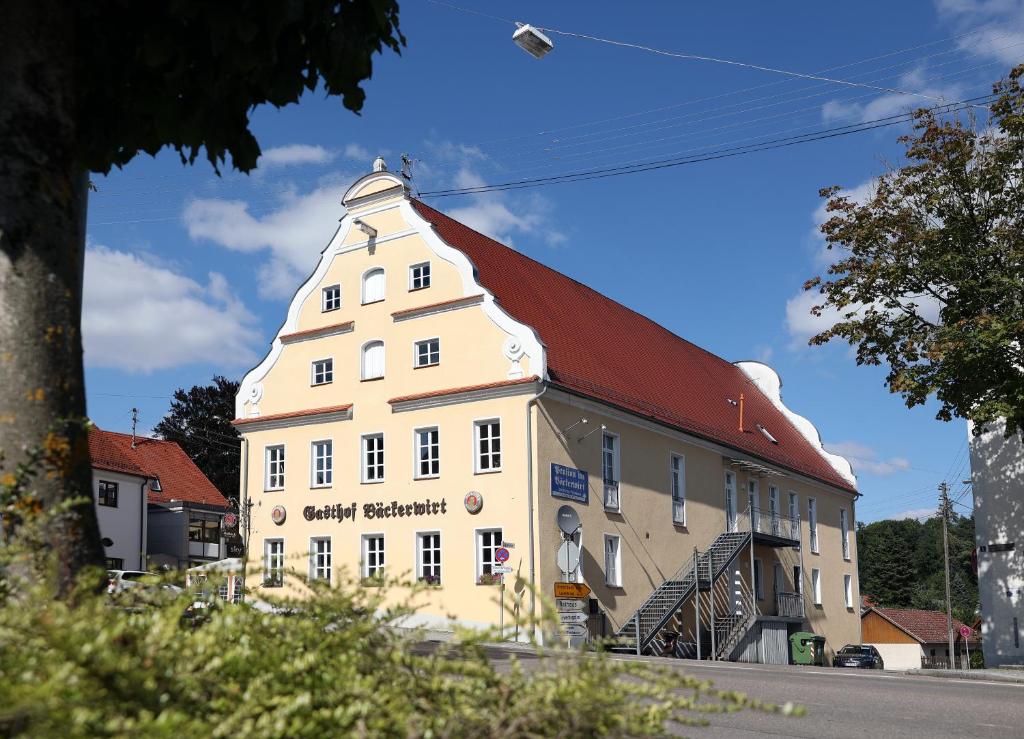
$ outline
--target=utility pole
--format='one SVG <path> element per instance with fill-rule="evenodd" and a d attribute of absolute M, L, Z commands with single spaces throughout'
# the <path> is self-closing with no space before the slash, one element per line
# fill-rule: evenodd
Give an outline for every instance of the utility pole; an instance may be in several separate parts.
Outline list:
<path fill-rule="evenodd" d="M 939 485 L 940 499 L 940 513 L 942 520 L 945 580 L 945 590 L 947 625 L 948 653 L 949 668 L 953 669 L 955 665 L 955 652 L 952 619 L 951 604 L 950 577 L 947 515 L 949 506 L 948 501 L 948 486 L 945 481 Z"/>
<path fill-rule="evenodd" d="M 132 435 L 131 448 L 134 449 L 136 448 L 136 430 L 138 418 L 138 410 L 135 406 L 131 409 L 132 415 Z"/>

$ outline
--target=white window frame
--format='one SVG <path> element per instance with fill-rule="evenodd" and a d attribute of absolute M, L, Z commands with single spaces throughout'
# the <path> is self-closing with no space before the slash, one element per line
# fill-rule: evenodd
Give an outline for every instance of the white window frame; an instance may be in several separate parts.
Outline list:
<path fill-rule="evenodd" d="M 285 443 L 265 445 L 264 450 L 265 465 L 264 466 L 264 491 L 276 491 L 283 490 L 286 482 L 285 474 L 286 470 L 285 466 L 286 458 Z M 279 459 L 271 460 L 272 452 L 280 450 L 280 455 Z M 274 485 L 271 484 L 276 477 L 278 484 Z M 271 472 L 276 467 L 277 471 Z"/>
<path fill-rule="evenodd" d="M 360 440 L 360 459 L 361 481 L 364 484 L 375 484 L 384 482 L 386 478 L 386 451 L 385 436 L 383 432 L 376 432 L 361 435 Z M 374 454 L 379 453 L 382 460 L 378 463 L 375 461 L 372 466 L 379 467 L 379 476 L 370 476 L 367 456 L 370 451 L 367 443 L 371 439 L 380 439 L 380 448 L 374 450 Z"/>
<path fill-rule="evenodd" d="M 730 470 L 726 470 L 724 483 L 725 503 L 724 510 L 726 522 L 726 532 L 735 533 L 738 529 L 737 494 L 737 478 L 736 473 Z"/>
<path fill-rule="evenodd" d="M 759 517 L 760 511 L 760 501 L 759 482 L 756 480 L 748 479 L 747 493 L 748 497 L 748 505 L 751 527 L 753 532 L 758 532 L 760 525 Z"/>
<path fill-rule="evenodd" d="M 604 533 L 603 538 L 604 566 L 605 570 L 605 585 L 614 588 L 622 588 L 622 566 L 621 543 L 621 536 L 616 534 L 612 534 Z M 613 552 L 609 547 L 610 542 L 614 542 Z"/>
<path fill-rule="evenodd" d="M 332 584 L 333 565 L 332 540 L 330 536 L 314 536 L 310 538 L 309 555 L 310 559 L 309 566 L 309 574 L 310 580 L 325 580 L 328 585 Z M 318 552 L 318 545 L 326 544 L 325 550 Z"/>
<path fill-rule="evenodd" d="M 853 599 L 852 578 L 852 574 L 844 574 L 844 596 L 845 606 L 848 610 L 853 608 Z"/>
<path fill-rule="evenodd" d="M 812 568 L 811 575 L 812 593 L 814 605 L 822 605 L 821 578 L 821 572 L 819 568 Z"/>
<path fill-rule="evenodd" d="M 798 494 L 794 491 L 788 491 L 788 507 L 789 517 L 794 521 L 799 518 L 799 501 Z"/>
<path fill-rule="evenodd" d="M 333 439 L 327 438 L 314 440 L 310 444 L 310 488 L 329 488 L 333 486 Z M 324 463 L 324 471 L 323 469 L 324 482 L 317 482 L 317 462 L 319 458 L 317 447 L 323 445 L 327 445 L 327 453 L 323 455 Z"/>
<path fill-rule="evenodd" d="M 422 339 L 414 342 L 413 347 L 413 365 L 415 369 L 436 366 L 440 364 L 440 338 L 435 336 L 430 338 Z M 427 346 L 427 361 L 421 363 L 420 348 L 423 344 Z M 430 350 L 430 343 L 436 343 L 436 353 L 437 357 L 436 361 L 431 361 L 431 354 L 435 353 Z"/>
<path fill-rule="evenodd" d="M 311 374 L 310 378 L 311 386 L 319 386 L 333 383 L 333 356 L 313 360 L 311 363 Z M 323 365 L 322 369 L 318 373 L 318 365 Z M 322 375 L 322 379 L 318 381 L 317 376 Z"/>
<path fill-rule="evenodd" d="M 480 579 L 485 575 L 492 575 L 495 573 L 485 568 L 491 568 L 498 564 L 494 559 L 494 552 L 503 545 L 503 527 L 483 527 L 474 529 L 474 547 L 476 555 L 476 567 L 477 583 L 480 584 Z M 491 534 L 491 545 L 484 546 L 484 534 Z M 485 554 L 489 550 L 491 562 L 485 562 Z M 495 542 L 495 534 L 497 534 Z"/>
<path fill-rule="evenodd" d="M 415 291 L 430 288 L 432 281 L 432 269 L 430 260 L 424 262 L 416 263 L 409 266 L 409 291 Z M 425 281 L 421 269 L 425 267 L 426 268 Z M 418 268 L 422 273 L 418 276 L 414 273 Z M 415 285 L 418 278 L 422 284 Z"/>
<path fill-rule="evenodd" d="M 808 504 L 808 515 L 809 537 L 810 550 L 812 554 L 820 554 L 820 545 L 817 528 L 817 503 L 816 498 L 809 497 L 807 502 Z"/>
<path fill-rule="evenodd" d="M 605 429 L 602 433 L 601 461 L 603 488 L 603 502 L 605 510 L 617 512 L 622 512 L 621 477 L 621 438 L 619 434 Z M 610 451 L 606 443 L 608 439 L 612 441 Z M 609 461 L 609 450 L 611 454 Z"/>
<path fill-rule="evenodd" d="M 669 462 L 670 495 L 672 507 L 672 520 L 674 525 L 686 526 L 686 489 L 685 456 L 677 453 L 670 453 Z"/>
<path fill-rule="evenodd" d="M 840 515 L 841 541 L 843 559 L 850 562 L 851 556 L 849 534 L 849 514 L 847 508 L 840 508 Z"/>
<path fill-rule="evenodd" d="M 473 448 L 474 474 L 487 474 L 501 471 L 504 457 L 504 450 L 502 446 L 502 419 L 497 417 L 473 420 Z M 481 431 L 484 426 L 489 427 L 494 424 L 498 425 L 498 436 L 488 436 L 488 449 L 486 453 L 481 451 Z M 480 464 L 486 456 L 489 466 L 485 468 Z M 493 451 L 495 438 L 498 442 L 498 452 Z M 499 463 L 495 467 L 493 462 L 496 455 Z"/>
<path fill-rule="evenodd" d="M 765 599 L 764 577 L 764 569 L 762 560 L 759 558 L 753 558 L 753 572 L 755 596 L 757 600 L 762 601 Z"/>
<path fill-rule="evenodd" d="M 386 299 L 386 271 L 384 267 L 378 266 L 374 266 L 364 271 L 361 278 L 361 305 L 367 305 L 381 302 Z M 382 284 L 381 297 L 373 300 L 367 300 L 366 287 L 367 289 L 367 277 L 376 272 L 380 272 L 382 276 Z"/>
<path fill-rule="evenodd" d="M 367 579 L 382 576 L 383 572 L 387 565 L 387 544 L 384 532 L 371 532 L 360 535 L 360 565 L 361 575 L 363 579 Z M 372 573 L 371 570 L 369 541 L 379 539 L 381 543 L 379 551 L 373 553 L 379 557 L 379 561 L 375 564 Z"/>
<path fill-rule="evenodd" d="M 322 288 L 321 297 L 321 308 L 322 312 L 330 312 L 340 309 L 342 305 L 342 295 L 340 282 Z M 333 306 L 328 305 L 329 300 L 328 291 L 335 290 L 337 290 L 336 300 L 337 304 Z"/>
<path fill-rule="evenodd" d="M 413 450 L 414 456 L 413 463 L 414 479 L 434 479 L 440 477 L 440 435 L 439 426 L 433 425 L 429 426 L 419 427 L 413 430 Z M 427 474 L 423 474 L 421 468 L 421 462 L 424 461 L 422 454 L 423 445 L 420 437 L 422 433 L 427 433 L 432 432 L 436 433 L 436 444 L 429 444 L 426 446 L 436 446 L 436 456 L 428 456 L 426 461 L 437 468 L 437 472 L 432 472 Z"/>
<path fill-rule="evenodd" d="M 774 485 L 769 485 L 769 513 L 772 529 L 771 533 L 775 536 L 779 536 L 781 532 L 780 519 L 780 490 L 778 486 Z"/>
<path fill-rule="evenodd" d="M 360 377 L 361 381 L 367 381 L 380 379 L 385 377 L 386 371 L 386 345 L 383 339 L 370 339 L 363 343 L 360 352 Z M 367 365 L 367 349 L 379 345 L 381 353 L 380 370 L 379 374 L 368 376 Z"/>
<path fill-rule="evenodd" d="M 284 554 L 285 550 L 283 537 L 270 537 L 263 540 L 264 545 L 263 550 L 263 579 L 266 580 L 276 572 L 279 573 L 281 585 L 283 584 L 284 576 Z M 271 551 L 275 544 L 280 546 L 279 551 Z"/>
<path fill-rule="evenodd" d="M 415 541 L 416 563 L 415 577 L 419 581 L 425 580 L 427 576 L 424 571 L 425 565 L 424 554 L 428 549 L 425 545 L 427 537 L 436 537 L 436 547 L 429 547 L 429 551 L 436 553 L 435 561 L 428 565 L 436 572 L 437 582 L 431 584 L 440 585 L 443 581 L 443 570 L 442 561 L 443 551 L 442 534 L 440 530 L 415 531 L 416 543 Z"/>

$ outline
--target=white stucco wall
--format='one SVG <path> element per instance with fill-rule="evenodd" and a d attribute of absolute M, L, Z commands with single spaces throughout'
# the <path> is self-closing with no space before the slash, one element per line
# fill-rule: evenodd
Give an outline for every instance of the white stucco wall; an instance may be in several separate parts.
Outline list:
<path fill-rule="evenodd" d="M 145 569 L 146 538 L 147 528 L 145 478 L 106 470 L 93 469 L 93 497 L 102 538 L 110 538 L 114 544 L 105 548 L 105 556 L 124 559 L 124 569 Z M 98 505 L 99 484 L 101 480 L 119 484 L 117 507 Z"/>
<path fill-rule="evenodd" d="M 986 666 L 992 667 L 1003 664 L 1024 664 L 1024 450 L 1019 437 L 1003 438 L 1001 426 L 987 431 L 979 437 L 970 436 L 971 464 L 978 554 L 979 590 L 982 612 L 982 639 Z M 1012 544 L 1014 549 L 1007 551 L 992 551 L 992 547 L 1005 548 Z"/>
<path fill-rule="evenodd" d="M 878 650 L 882 657 L 885 669 L 890 670 L 904 670 L 921 668 L 922 662 L 922 651 L 919 644 L 870 643 Z"/>

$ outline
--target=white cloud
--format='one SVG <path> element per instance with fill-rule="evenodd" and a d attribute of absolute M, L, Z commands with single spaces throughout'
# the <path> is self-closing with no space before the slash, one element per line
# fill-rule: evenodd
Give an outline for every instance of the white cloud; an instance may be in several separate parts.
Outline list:
<path fill-rule="evenodd" d="M 271 148 L 262 153 L 258 162 L 258 167 L 263 170 L 274 167 L 281 167 L 312 164 L 325 164 L 331 162 L 337 154 L 319 145 L 292 144 L 283 146 Z"/>
<path fill-rule="evenodd" d="M 909 509 L 884 517 L 889 520 L 894 520 L 915 519 L 919 520 L 932 517 L 936 515 L 936 510 L 933 506 L 932 508 L 921 508 Z"/>
<path fill-rule="evenodd" d="M 350 143 L 346 145 L 343 153 L 345 158 L 361 162 L 368 166 L 371 162 L 371 156 L 368 150 L 364 147 L 358 144 Z"/>
<path fill-rule="evenodd" d="M 1024 42 L 1024 0 L 936 0 L 936 5 L 940 18 L 950 23 L 958 30 L 971 32 L 957 40 L 957 47 L 981 59 L 997 61 L 1008 68 L 1021 62 L 1022 54 L 1021 46 Z"/>
<path fill-rule="evenodd" d="M 843 441 L 845 442 L 828 443 L 822 444 L 826 451 L 839 455 L 849 460 L 853 466 L 855 473 L 864 473 L 877 476 L 887 476 L 908 470 L 910 466 L 909 461 L 902 457 L 880 458 L 877 452 L 870 447 L 854 441 Z"/>
<path fill-rule="evenodd" d="M 939 73 L 933 80 L 929 80 L 927 67 L 919 66 L 900 76 L 897 81 L 881 80 L 877 85 L 907 92 L 884 93 L 876 96 L 857 95 L 853 100 L 833 99 L 822 105 L 822 117 L 825 122 L 859 122 L 875 120 L 901 114 L 914 109 L 936 105 L 941 101 L 951 102 L 963 99 L 966 89 L 961 81 L 943 83 L 938 78 L 950 72 Z M 872 97 L 868 102 L 856 102 L 866 97 Z"/>
<path fill-rule="evenodd" d="M 117 368 L 134 372 L 147 372 L 196 362 L 211 363 L 221 367 L 244 367 L 257 359 L 253 348 L 260 340 L 255 318 L 229 289 L 226 279 L 221 274 L 210 272 L 205 286 L 160 263 L 98 245 L 91 245 L 86 252 L 84 279 L 83 336 L 87 366 Z"/>

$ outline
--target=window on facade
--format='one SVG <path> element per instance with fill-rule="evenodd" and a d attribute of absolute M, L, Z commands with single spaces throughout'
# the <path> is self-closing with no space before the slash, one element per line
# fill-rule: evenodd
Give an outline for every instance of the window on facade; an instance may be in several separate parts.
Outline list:
<path fill-rule="evenodd" d="M 385 372 L 385 349 L 383 341 L 371 341 L 364 345 L 362 351 L 361 380 L 370 380 L 383 377 Z"/>
<path fill-rule="evenodd" d="M 330 537 L 321 537 L 317 538 L 312 538 L 310 542 L 310 580 L 322 580 L 330 584 L 332 575 L 332 543 Z"/>
<path fill-rule="evenodd" d="M 219 583 L 218 588 L 218 598 L 223 601 L 227 601 L 229 592 L 229 585 L 227 580 L 224 580 Z"/>
<path fill-rule="evenodd" d="M 434 338 L 416 342 L 414 346 L 414 366 L 417 368 L 430 366 L 439 364 L 440 359 L 439 338 Z"/>
<path fill-rule="evenodd" d="M 799 518 L 798 500 L 797 493 L 790 491 L 788 494 L 788 502 L 789 516 L 791 520 L 795 521 Z"/>
<path fill-rule="evenodd" d="M 362 538 L 363 577 L 368 578 L 382 575 L 385 564 L 385 543 L 384 536 L 380 534 L 364 535 Z"/>
<path fill-rule="evenodd" d="M 108 557 L 105 558 L 106 562 L 106 568 L 113 570 L 124 570 L 124 562 L 123 558 L 118 558 Z"/>
<path fill-rule="evenodd" d="M 238 603 L 242 602 L 244 590 L 244 585 L 243 580 L 240 576 L 236 576 L 233 581 L 232 602 L 234 603 Z"/>
<path fill-rule="evenodd" d="M 476 473 L 497 471 L 501 469 L 502 460 L 501 455 L 501 435 L 500 420 L 495 419 L 474 422 L 474 430 L 476 453 Z"/>
<path fill-rule="evenodd" d="M 812 553 L 819 553 L 819 547 L 817 525 L 817 513 L 816 500 L 813 498 L 808 498 L 808 523 L 809 529 L 810 549 Z"/>
<path fill-rule="evenodd" d="M 758 481 L 754 480 L 748 480 L 748 509 L 751 521 L 752 530 L 756 532 L 760 530 L 760 511 Z"/>
<path fill-rule="evenodd" d="M 362 437 L 362 481 L 366 483 L 377 482 L 383 482 L 385 475 L 384 440 L 383 434 L 370 434 Z"/>
<path fill-rule="evenodd" d="M 325 312 L 336 310 L 341 307 L 341 290 L 340 283 L 322 288 L 322 311 Z"/>
<path fill-rule="evenodd" d="M 685 477 L 685 460 L 681 455 L 671 454 L 670 459 L 670 484 L 672 500 L 672 518 L 674 524 L 686 525 L 686 504 Z"/>
<path fill-rule="evenodd" d="M 762 560 L 754 558 L 753 565 L 754 589 L 757 600 L 764 600 L 763 567 Z"/>
<path fill-rule="evenodd" d="M 605 534 L 604 539 L 605 569 L 605 584 L 612 587 L 621 587 L 621 540 L 619 536 Z"/>
<path fill-rule="evenodd" d="M 431 283 L 431 269 L 429 261 L 424 263 L 417 264 L 410 266 L 410 290 L 417 290 L 429 287 Z"/>
<path fill-rule="evenodd" d="M 367 304 L 385 300 L 385 271 L 381 268 L 375 268 L 365 273 L 363 277 L 362 292 L 362 303 Z"/>
<path fill-rule="evenodd" d="M 189 528 L 188 533 L 189 541 L 211 544 L 219 544 L 220 540 L 220 516 L 216 515 L 205 515 L 193 512 L 189 517 Z"/>
<path fill-rule="evenodd" d="M 437 427 L 416 429 L 415 434 L 416 458 L 416 478 L 422 478 L 435 477 L 439 475 L 439 431 Z"/>
<path fill-rule="evenodd" d="M 844 574 L 844 595 L 846 608 L 853 608 L 853 601 L 852 578 L 851 574 Z"/>
<path fill-rule="evenodd" d="M 264 539 L 264 584 L 268 587 L 276 587 L 282 585 L 283 581 L 284 565 L 284 541 L 281 539 Z"/>
<path fill-rule="evenodd" d="M 619 436 L 605 431 L 602 436 L 602 468 L 604 495 L 604 508 L 617 511 L 621 509 L 620 488 L 620 459 Z"/>
<path fill-rule="evenodd" d="M 847 509 L 840 509 L 840 516 L 841 539 L 842 549 L 842 555 L 845 560 L 850 560 L 850 554 L 849 529 L 848 513 Z"/>
<path fill-rule="evenodd" d="M 283 488 L 285 483 L 285 449 L 284 445 L 266 446 L 265 453 L 265 489 L 270 490 L 278 490 Z"/>
<path fill-rule="evenodd" d="M 118 507 L 118 483 L 100 480 L 98 484 L 98 494 L 97 499 L 98 505 L 112 507 Z"/>
<path fill-rule="evenodd" d="M 801 567 L 798 565 L 793 565 L 793 575 L 794 589 L 797 594 L 802 594 L 803 592 Z"/>
<path fill-rule="evenodd" d="M 487 529 L 477 531 L 477 567 L 478 581 L 488 583 L 496 576 L 493 572 L 493 567 L 499 564 L 495 558 L 495 553 L 502 543 L 502 529 Z"/>
<path fill-rule="evenodd" d="M 441 582 L 441 536 L 439 532 L 430 532 L 428 533 L 418 533 L 417 538 L 417 576 L 420 581 L 439 586 Z"/>
<path fill-rule="evenodd" d="M 327 357 L 326 359 L 316 360 L 312 362 L 311 380 L 312 386 L 321 385 L 333 382 L 333 359 Z"/>
<path fill-rule="evenodd" d="M 781 563 L 775 562 L 773 565 L 773 592 L 776 597 L 779 593 L 784 592 L 783 569 Z"/>
<path fill-rule="evenodd" d="M 331 486 L 333 482 L 333 440 L 321 440 L 312 442 L 311 447 L 311 486 L 316 487 L 324 487 Z"/>
<path fill-rule="evenodd" d="M 769 515 L 772 535 L 778 536 L 781 534 L 779 498 L 779 488 L 776 486 L 769 486 Z"/>
<path fill-rule="evenodd" d="M 730 471 L 725 471 L 725 505 L 726 531 L 731 532 L 736 532 L 738 527 L 736 491 L 736 477 L 734 473 Z"/>
<path fill-rule="evenodd" d="M 812 568 L 812 575 L 811 579 L 812 589 L 812 593 L 815 605 L 821 605 L 822 601 L 820 575 L 820 570 L 816 568 Z"/>

